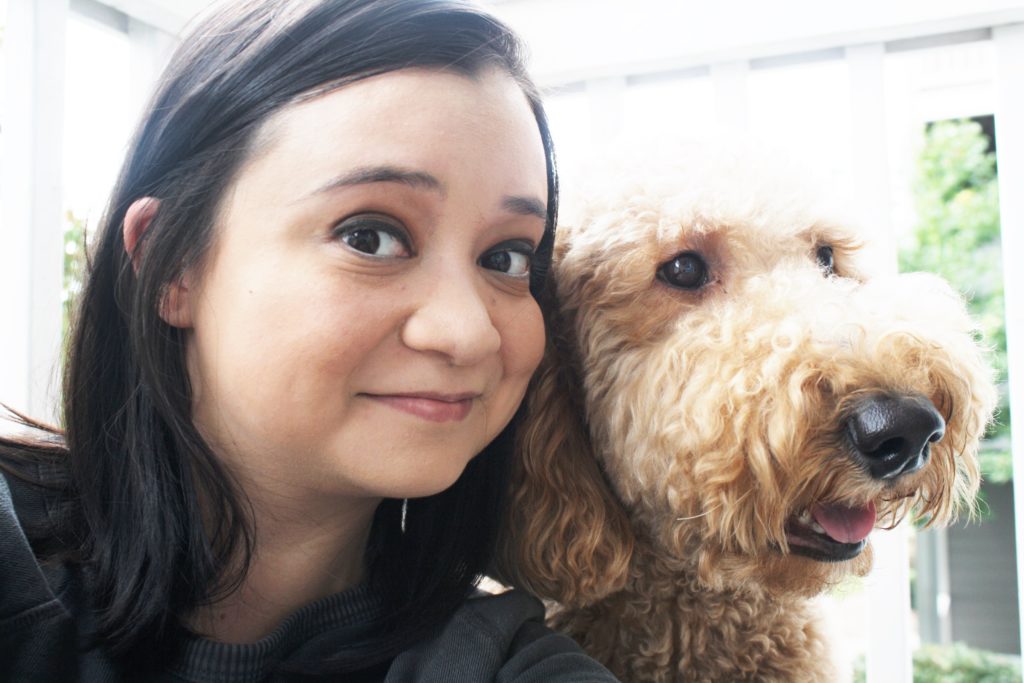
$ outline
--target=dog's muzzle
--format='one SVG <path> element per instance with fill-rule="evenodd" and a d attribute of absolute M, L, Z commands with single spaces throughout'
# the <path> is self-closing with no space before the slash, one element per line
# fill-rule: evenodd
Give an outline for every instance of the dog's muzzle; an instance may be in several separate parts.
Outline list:
<path fill-rule="evenodd" d="M 849 417 L 846 426 L 854 456 L 869 472 L 875 480 L 891 480 L 919 470 L 928 462 L 930 445 L 941 440 L 945 431 L 945 422 L 930 400 L 918 395 L 875 394 L 861 401 Z"/>

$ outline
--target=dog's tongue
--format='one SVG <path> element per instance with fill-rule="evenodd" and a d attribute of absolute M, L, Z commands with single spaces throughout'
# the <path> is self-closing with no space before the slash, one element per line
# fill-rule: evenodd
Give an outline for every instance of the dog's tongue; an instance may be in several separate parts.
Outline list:
<path fill-rule="evenodd" d="M 866 506 L 857 508 L 848 507 L 838 504 L 817 504 L 812 507 L 811 514 L 815 520 L 833 540 L 842 543 L 857 543 L 865 539 L 873 529 L 876 521 L 876 510 L 873 502 L 869 502 Z"/>

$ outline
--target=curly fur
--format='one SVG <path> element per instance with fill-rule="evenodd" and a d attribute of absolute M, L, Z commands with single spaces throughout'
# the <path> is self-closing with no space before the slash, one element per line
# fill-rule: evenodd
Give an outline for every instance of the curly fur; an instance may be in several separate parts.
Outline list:
<path fill-rule="evenodd" d="M 933 524 L 946 523 L 970 505 L 980 480 L 975 455 L 995 403 L 995 388 L 961 297 L 932 275 L 871 276 L 854 231 L 743 155 L 720 153 L 712 158 L 684 156 L 657 165 L 647 158 L 635 180 L 618 179 L 595 194 L 573 225 L 559 227 L 548 352 L 529 394 L 514 480 L 515 493 L 500 553 L 503 577 L 557 603 L 551 619 L 625 681 L 819 681 L 836 679 L 809 598 L 850 574 L 864 575 L 870 568 L 870 547 L 851 561 L 828 563 L 792 554 L 787 542 L 786 521 L 816 503 L 876 504 L 879 525 L 890 526 L 909 516 Z M 872 479 L 850 454 L 844 426 L 852 406 L 867 393 L 917 394 L 929 398 L 947 422 L 925 468 L 887 483 Z M 698 252 L 709 266 L 710 282 L 698 291 L 675 290 L 656 277 L 659 266 L 684 251 Z M 817 246 L 834 248 L 835 276 L 825 276 L 814 259 Z"/>

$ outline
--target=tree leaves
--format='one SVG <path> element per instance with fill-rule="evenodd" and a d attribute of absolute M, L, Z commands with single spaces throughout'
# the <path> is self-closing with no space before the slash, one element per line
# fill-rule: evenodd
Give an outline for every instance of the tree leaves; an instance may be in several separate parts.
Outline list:
<path fill-rule="evenodd" d="M 1002 482 L 1010 479 L 1009 416 L 1007 383 L 1006 336 L 997 172 L 996 159 L 979 124 L 969 120 L 937 122 L 928 127 L 918 159 L 913 191 L 918 218 L 912 241 L 899 251 L 900 271 L 927 271 L 941 275 L 963 293 L 983 335 L 983 343 L 990 348 L 990 359 L 996 370 L 1001 392 L 997 421 L 989 431 L 981 456 L 983 473 L 989 481 Z"/>

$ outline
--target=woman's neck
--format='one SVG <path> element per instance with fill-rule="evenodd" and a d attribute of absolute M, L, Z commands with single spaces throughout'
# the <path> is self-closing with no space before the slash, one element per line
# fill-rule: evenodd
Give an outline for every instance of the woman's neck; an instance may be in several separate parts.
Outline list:
<path fill-rule="evenodd" d="M 358 499 L 336 504 L 319 513 L 308 506 L 267 506 L 256 501 L 256 536 L 254 553 L 248 572 L 237 590 L 214 604 L 197 609 L 186 621 L 193 630 L 213 640 L 230 643 L 254 642 L 268 635 L 287 617 L 304 606 L 319 599 L 355 586 L 363 580 L 365 549 L 378 500 Z"/>

